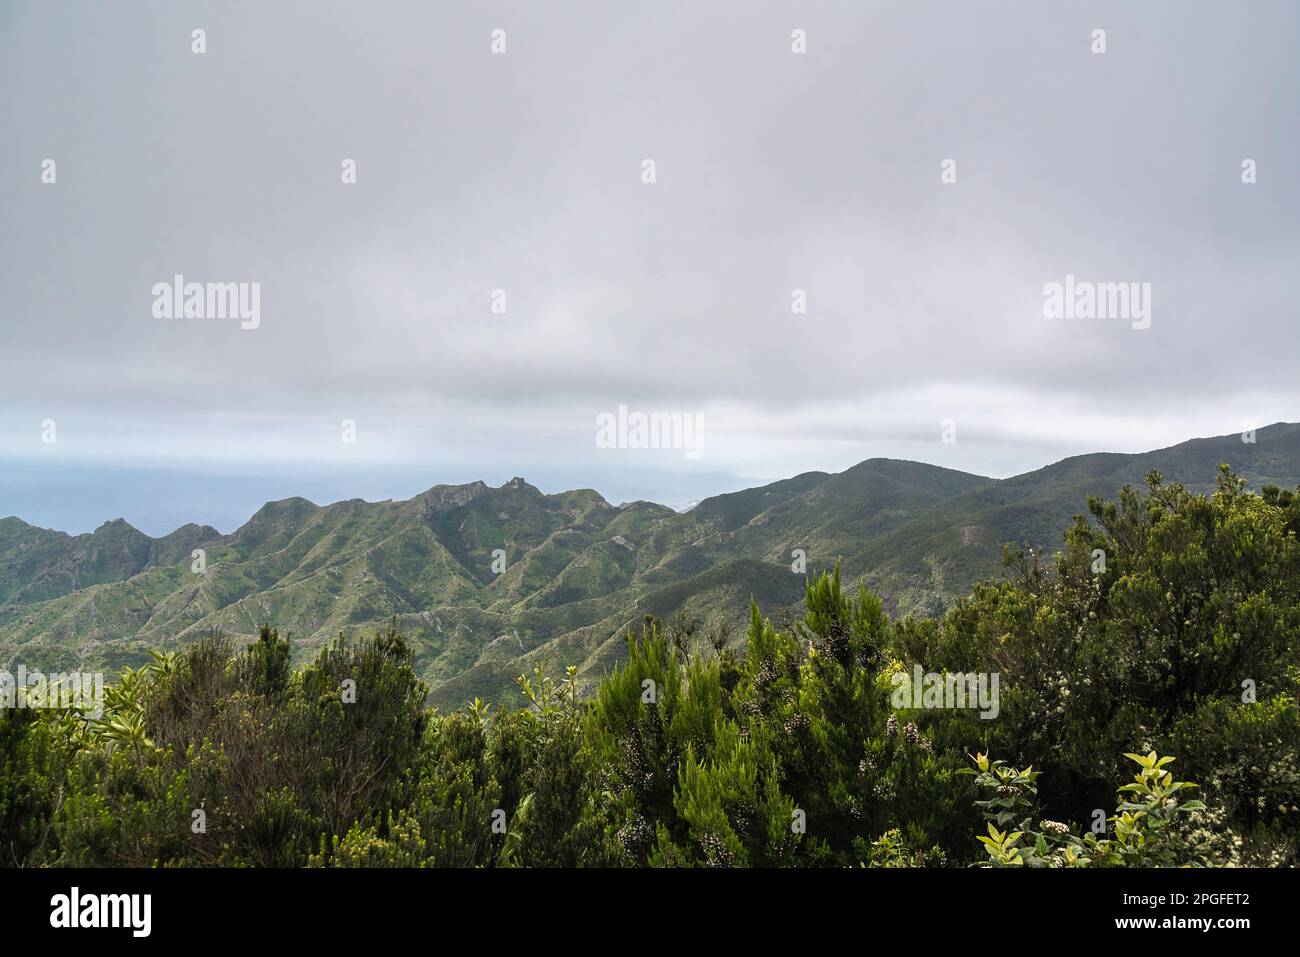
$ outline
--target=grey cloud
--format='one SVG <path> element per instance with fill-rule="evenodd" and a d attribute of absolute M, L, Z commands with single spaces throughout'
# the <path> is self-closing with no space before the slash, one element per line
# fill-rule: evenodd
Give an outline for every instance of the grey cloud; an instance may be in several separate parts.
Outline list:
<path fill-rule="evenodd" d="M 722 427 L 708 476 L 797 466 L 767 452 L 833 431 L 836 444 L 804 469 L 883 452 L 900 436 L 921 435 L 954 405 L 964 417 L 970 466 L 1003 473 L 1075 451 L 1120 447 L 1161 419 L 1167 441 L 1231 430 L 1245 413 L 1294 410 L 1300 206 L 1295 179 L 1299 12 L 1291 2 L 1044 5 L 669 2 L 643 6 L 565 1 L 471 7 L 446 4 L 10 4 L 0 23 L 0 209 L 0 344 L 0 457 L 32 457 L 33 421 L 56 410 L 69 435 L 112 432 L 93 454 L 116 465 L 193 441 L 211 458 L 248 467 L 267 446 L 309 462 L 341 416 L 356 415 L 386 439 L 375 460 L 423 464 L 436 443 L 478 437 L 495 466 L 520 448 L 547 469 L 588 463 L 591 420 L 620 403 L 713 411 Z M 253 333 L 228 323 L 152 319 L 149 288 L 172 277 L 261 282 L 264 321 Z M 1153 327 L 1043 319 L 1041 288 L 1065 276 L 1153 283 Z M 1259 184 L 1243 187 L 1236 172 L 1244 156 L 1259 161 Z M 40 185 L 39 162 L 58 160 L 58 186 Z M 790 314 L 791 289 L 808 290 L 809 315 Z M 189 30 L 207 29 L 208 54 L 189 53 Z M 825 427 L 818 410 L 837 403 L 855 410 Z M 1108 30 L 1107 55 L 1087 51 L 1092 28 Z M 939 162 L 957 159 L 958 184 L 939 184 Z M 789 53 L 793 28 L 808 30 L 809 54 Z M 489 32 L 506 29 L 509 53 L 490 55 Z M 492 289 L 507 290 L 508 315 L 489 314 Z M 338 182 L 343 158 L 358 161 L 358 184 Z M 645 157 L 659 164 L 655 187 L 637 181 Z"/>

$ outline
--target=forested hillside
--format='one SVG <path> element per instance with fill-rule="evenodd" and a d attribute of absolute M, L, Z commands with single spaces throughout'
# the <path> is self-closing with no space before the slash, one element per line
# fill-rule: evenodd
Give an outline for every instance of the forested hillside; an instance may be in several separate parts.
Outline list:
<path fill-rule="evenodd" d="M 1005 542 L 1050 551 L 1059 547 L 1059 532 L 1093 495 L 1111 496 L 1154 469 L 1197 490 L 1209 489 L 1217 463 L 1227 462 L 1253 487 L 1300 484 L 1300 425 L 1280 424 L 1261 429 L 1251 444 L 1238 435 L 1193 441 L 1142 455 L 1088 454 L 1002 481 L 912 462 L 873 458 L 839 474 L 814 473 L 703 501 L 685 515 L 645 501 L 614 507 L 591 489 L 546 495 L 519 477 L 503 485 L 438 486 L 407 501 L 346 501 L 323 507 L 299 498 L 269 503 L 231 535 L 193 524 L 154 540 L 118 520 L 80 537 L 34 528 L 14 518 L 0 520 L 0 667 L 26 660 L 46 668 L 115 669 L 148 663 L 150 651 L 179 651 L 213 629 L 250 640 L 266 622 L 292 637 L 292 662 L 305 665 L 340 634 L 353 637 L 383 629 L 395 615 L 417 674 L 431 685 L 435 701 L 450 709 L 477 697 L 499 703 L 513 699 L 516 675 L 540 665 L 554 671 L 574 664 L 584 693 L 625 654 L 622 634 L 645 617 L 698 619 L 702 630 L 730 627 L 743 644 L 746 606 L 751 596 L 779 622 L 802 611 L 804 573 L 840 564 L 844 578 L 877 591 L 890 614 L 940 616 L 977 582 L 999 576 Z"/>
<path fill-rule="evenodd" d="M 352 641 L 333 641 L 295 670 L 293 644 L 271 627 L 251 641 L 211 632 L 122 673 L 95 719 L 36 706 L 50 688 L 20 690 L 28 706 L 0 709 L 0 861 L 7 865 L 517 866 L 1133 866 L 1199 864 L 1295 865 L 1300 841 L 1300 497 L 1271 485 L 1257 494 L 1225 469 L 1208 495 L 1151 475 L 1144 490 L 1126 489 L 1068 527 L 1052 561 L 1012 550 L 1005 579 L 978 585 L 940 618 L 891 617 L 877 594 L 844 586 L 842 569 L 808 579 L 800 617 L 780 626 L 751 604 L 743 643 L 725 630 L 647 619 L 623 635 L 625 658 L 585 696 L 576 671 L 521 674 L 512 706 L 473 705 L 446 713 L 430 708 L 413 646 L 397 625 Z M 958 673 L 985 681 L 978 708 L 931 692 Z M 574 495 L 568 507 L 603 514 L 595 523 L 643 543 L 648 539 L 588 496 Z M 298 539 L 267 521 L 263 534 L 223 546 L 256 555 L 261 539 Z M 716 507 L 734 525 L 756 506 L 742 498 Z M 477 543 L 491 538 L 465 518 L 456 527 Z M 316 541 L 345 533 L 333 522 Z M 283 508 L 315 515 L 305 502 Z"/>

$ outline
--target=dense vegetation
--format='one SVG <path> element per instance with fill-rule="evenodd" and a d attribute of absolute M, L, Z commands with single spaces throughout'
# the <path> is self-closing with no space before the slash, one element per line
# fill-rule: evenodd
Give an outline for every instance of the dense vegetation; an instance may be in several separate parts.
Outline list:
<path fill-rule="evenodd" d="M 1048 568 L 1033 553 L 1009 552 L 1007 579 L 980 585 L 941 619 L 890 619 L 877 596 L 843 589 L 838 568 L 808 581 L 802 617 L 779 629 L 753 605 L 743 644 L 724 627 L 651 620 L 628 639 L 625 659 L 584 698 L 574 670 L 558 681 L 539 670 L 520 679 L 521 707 L 496 709 L 480 702 L 446 715 L 426 707 L 427 693 L 397 627 L 352 644 L 339 640 L 294 671 L 288 641 L 268 627 L 246 648 L 216 633 L 120 675 L 98 721 L 48 709 L 0 709 L 0 862 L 6 865 L 568 866 L 1086 866 L 1212 864 L 1295 865 L 1300 842 L 1300 497 L 1272 486 L 1255 495 L 1224 468 L 1214 494 L 1198 495 L 1153 473 L 1145 489 L 1090 503 L 1091 521 L 1077 518 Z M 998 674 L 998 715 L 985 721 L 972 709 L 899 706 L 896 675 L 929 672 Z"/>

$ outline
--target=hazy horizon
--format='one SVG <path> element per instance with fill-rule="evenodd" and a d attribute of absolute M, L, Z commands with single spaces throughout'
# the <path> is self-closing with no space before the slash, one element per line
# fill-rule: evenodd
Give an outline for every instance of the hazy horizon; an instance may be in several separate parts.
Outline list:
<path fill-rule="evenodd" d="M 1300 192 L 1296 180 L 1299 6 L 1267 1 L 1231 15 L 1208 3 L 1090 4 L 753 4 L 669 1 L 647 9 L 569 0 L 552 6 L 506 1 L 486 10 L 423 4 L 5 4 L 0 13 L 0 289 L 0 512 L 64 529 L 91 529 L 116 512 L 144 530 L 189 520 L 227 527 L 259 496 L 403 497 L 437 482 L 524 476 L 547 490 L 591 486 L 614 501 L 643 498 L 677 505 L 811 470 L 837 472 L 867 458 L 891 456 L 1002 478 L 1089 451 L 1135 452 L 1300 416 L 1292 342 L 1300 297 Z M 701 423 L 699 448 L 598 447 L 597 420 L 622 407 Z M 1076 283 L 1134 291 L 1129 316 L 1052 315 L 1047 289 Z M 170 289 L 236 283 L 249 319 L 188 317 Z"/>
<path fill-rule="evenodd" d="M 83 496 L 103 479 L 103 467 L 38 472 L 46 484 L 28 503 L 36 514 L 67 515 L 62 524 L 36 520 L 17 512 L 0 512 L 0 518 L 15 517 L 32 525 L 76 535 L 91 532 L 107 523 L 121 518 L 150 537 L 159 538 L 187 524 L 208 525 L 225 535 L 232 533 L 268 502 L 301 497 L 320 507 L 357 499 L 368 502 L 405 501 L 437 485 L 464 485 L 479 481 L 497 489 L 518 476 L 548 495 L 590 487 L 616 506 L 639 500 L 667 506 L 681 512 L 712 496 L 738 491 L 813 472 L 845 471 L 810 468 L 749 483 L 722 486 L 696 498 L 644 495 L 609 494 L 599 483 L 557 484 L 558 478 L 542 473 L 531 475 L 525 470 L 507 475 L 481 476 L 423 483 L 417 474 L 366 475 L 348 472 L 331 476 L 287 474 L 275 475 L 207 475 L 181 469 L 135 470 L 124 468 L 117 470 L 132 480 L 108 483 L 114 501 L 129 506 L 117 513 L 91 518 L 92 503 Z M 1137 450 L 1091 449 L 1040 463 L 1020 472 L 1003 475 L 969 474 L 1000 480 L 1035 471 L 1080 454 L 1137 454 L 1169 447 L 1163 446 Z M 25 482 L 20 467 L 12 466 L 0 479 L 0 501 L 11 501 L 10 496 L 35 483 L 35 475 Z M 182 514 L 191 505 L 214 516 L 210 519 Z M 1180 441 L 1231 437 L 1233 433 L 1189 437 Z M 163 492 L 171 507 L 160 511 L 156 503 Z M 943 468 L 951 466 L 915 459 L 903 460 Z M 871 458 L 900 458 L 896 456 L 869 456 L 846 467 L 850 468 Z M 301 484 L 300 490 L 276 494 L 296 482 Z M 78 515 L 88 516 L 82 524 L 68 525 Z M 1276 421 L 1259 429 L 1296 424 Z M 157 517 L 131 519 L 132 508 L 140 515 Z M 349 484 L 362 491 L 348 491 Z"/>

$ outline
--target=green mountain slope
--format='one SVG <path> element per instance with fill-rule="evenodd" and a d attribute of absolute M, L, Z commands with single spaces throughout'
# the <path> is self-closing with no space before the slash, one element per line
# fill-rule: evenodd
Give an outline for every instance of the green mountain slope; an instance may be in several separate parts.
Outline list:
<path fill-rule="evenodd" d="M 1052 550 L 1073 515 L 1085 512 L 1088 495 L 1110 496 L 1153 470 L 1197 488 L 1212 487 L 1219 462 L 1228 462 L 1253 485 L 1300 483 L 1300 426 L 1281 424 L 1259 430 L 1252 445 L 1235 436 L 1196 440 L 1137 456 L 1105 453 L 1075 457 L 1000 481 L 914 462 L 874 458 L 835 475 L 817 472 L 705 500 L 685 514 L 646 501 L 613 506 L 591 489 L 547 495 L 518 477 L 496 489 L 484 483 L 435 487 L 407 501 L 345 501 L 322 507 L 297 497 L 267 504 L 230 536 L 194 524 L 153 540 L 119 519 L 81 537 L 35 528 L 15 518 L 0 519 L 0 667 L 112 669 L 146 660 L 150 648 L 177 648 L 212 628 L 250 637 L 264 621 L 292 634 L 296 658 L 304 660 L 337 635 L 375 629 L 395 615 L 439 704 L 455 706 L 476 695 L 497 700 L 513 694 L 515 676 L 539 663 L 553 670 L 576 663 L 588 678 L 601 674 L 622 654 L 622 634 L 649 613 L 666 619 L 680 612 L 708 627 L 736 626 L 750 597 L 770 613 L 793 612 L 802 598 L 801 555 L 809 572 L 841 561 L 845 576 L 880 591 L 894 614 L 937 614 L 979 580 L 1000 574 L 1001 547 L 1007 541 Z M 207 566 L 200 575 L 190 569 L 192 549 L 203 548 Z"/>
<path fill-rule="evenodd" d="M 188 560 L 192 548 L 221 537 L 216 530 L 206 526 L 186 525 L 160 539 L 150 538 L 120 519 L 106 523 L 94 532 L 76 536 L 32 526 L 14 517 L 0 519 L 0 605 L 32 603 L 59 596 L 91 585 L 125 580 L 148 568 Z"/>

